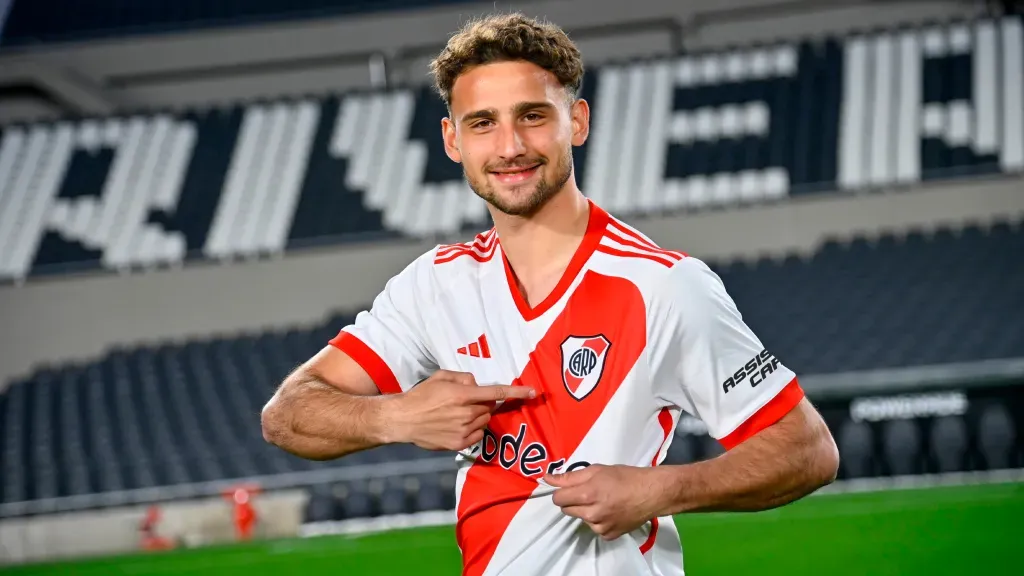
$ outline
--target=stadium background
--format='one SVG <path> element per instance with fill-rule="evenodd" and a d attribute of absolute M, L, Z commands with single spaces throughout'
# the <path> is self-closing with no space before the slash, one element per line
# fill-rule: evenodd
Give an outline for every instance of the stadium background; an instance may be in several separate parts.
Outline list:
<path fill-rule="evenodd" d="M 1022 485 L 1024 404 L 1024 34 L 1021 14 L 1008 2 L 811 0 L 441 2 L 417 1 L 127 1 L 13 0 L 6 7 L 0 46 L 0 561 L 11 574 L 262 574 L 336 570 L 346 573 L 458 573 L 452 526 L 453 458 L 404 446 L 385 447 L 331 463 L 307 463 L 264 444 L 258 411 L 282 376 L 322 345 L 407 262 L 436 243 L 465 239 L 488 225 L 485 211 L 443 153 L 436 130 L 444 108 L 430 91 L 425 64 L 457 26 L 473 15 L 512 8 L 556 21 L 578 41 L 589 69 L 583 90 L 594 109 L 592 137 L 576 154 L 577 176 L 585 193 L 659 242 L 710 262 L 764 343 L 797 372 L 841 445 L 840 480 L 821 494 L 775 512 L 679 518 L 689 574 L 1012 573 L 1024 497 Z M 256 542 L 233 544 L 231 507 L 220 494 L 241 480 L 261 485 Z M 682 419 L 670 450 L 671 463 L 714 457 L 720 450 L 696 419 Z M 139 521 L 154 502 L 164 513 L 157 530 L 182 549 L 140 553 Z"/>

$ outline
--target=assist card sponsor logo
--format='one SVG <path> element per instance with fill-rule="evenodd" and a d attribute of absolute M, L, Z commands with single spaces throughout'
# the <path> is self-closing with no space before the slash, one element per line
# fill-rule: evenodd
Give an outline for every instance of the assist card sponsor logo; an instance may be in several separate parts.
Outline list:
<path fill-rule="evenodd" d="M 756 387 L 775 371 L 779 368 L 779 360 L 765 349 L 748 361 L 739 369 L 722 383 L 723 392 L 728 393 L 739 384 L 747 380 L 751 387 Z"/>

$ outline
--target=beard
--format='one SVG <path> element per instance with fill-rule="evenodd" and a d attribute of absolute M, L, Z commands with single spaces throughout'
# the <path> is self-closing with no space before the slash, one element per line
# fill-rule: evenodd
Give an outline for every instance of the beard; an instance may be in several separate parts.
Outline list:
<path fill-rule="evenodd" d="M 572 174 L 572 163 L 571 146 L 557 160 L 556 164 L 551 164 L 541 157 L 509 164 L 485 166 L 480 176 L 473 177 L 464 169 L 464 175 L 471 189 L 479 196 L 500 212 L 512 216 L 528 217 L 534 214 L 562 189 Z M 543 175 L 538 183 L 511 187 L 504 195 L 500 194 L 489 180 L 487 175 L 491 170 L 499 168 L 528 167 L 539 163 L 538 170 Z M 526 189 L 533 185 L 532 192 Z"/>

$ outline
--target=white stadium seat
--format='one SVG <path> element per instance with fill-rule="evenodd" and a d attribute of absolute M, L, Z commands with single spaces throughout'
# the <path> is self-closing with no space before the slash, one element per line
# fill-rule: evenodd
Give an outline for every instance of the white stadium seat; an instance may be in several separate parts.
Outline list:
<path fill-rule="evenodd" d="M 1003 92 L 1002 96 L 1003 110 L 1002 132 L 1003 140 L 1001 163 L 1002 169 L 1007 172 L 1024 172 L 1024 27 L 1020 18 L 1012 19 L 1007 18 L 1002 21 L 1002 38 L 1003 42 L 1002 59 L 1002 68 Z"/>
<path fill-rule="evenodd" d="M 896 135 L 895 140 L 895 180 L 900 183 L 916 182 L 920 180 L 921 97 L 921 44 L 919 35 L 913 32 L 905 32 L 899 36 L 898 74 L 898 102 L 895 112 Z"/>
<path fill-rule="evenodd" d="M 975 90 L 972 95 L 976 119 L 973 132 L 973 148 L 980 154 L 995 154 L 999 148 L 999 128 L 997 124 L 999 116 L 999 95 L 997 90 L 999 75 L 997 70 L 998 60 L 997 34 L 994 22 L 985 20 L 977 23 L 974 36 L 973 83 Z"/>
<path fill-rule="evenodd" d="M 896 57 L 895 42 L 891 35 L 881 35 L 872 43 L 873 53 L 869 58 L 873 60 L 874 74 L 871 80 L 872 90 L 868 95 L 867 116 L 870 122 L 870 144 L 866 151 L 868 155 L 867 181 L 874 186 L 880 186 L 893 180 L 895 172 L 894 151 L 896 139 L 894 129 L 895 110 L 897 102 L 893 97 L 899 69 L 895 66 Z"/>

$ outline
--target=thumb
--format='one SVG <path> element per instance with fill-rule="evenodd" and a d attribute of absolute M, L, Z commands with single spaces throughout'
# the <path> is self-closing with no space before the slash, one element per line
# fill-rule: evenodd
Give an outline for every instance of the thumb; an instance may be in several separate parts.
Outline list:
<path fill-rule="evenodd" d="M 569 487 L 584 482 L 589 475 L 585 473 L 586 469 L 562 473 L 549 473 L 544 476 L 544 481 L 548 484 L 555 487 Z"/>

